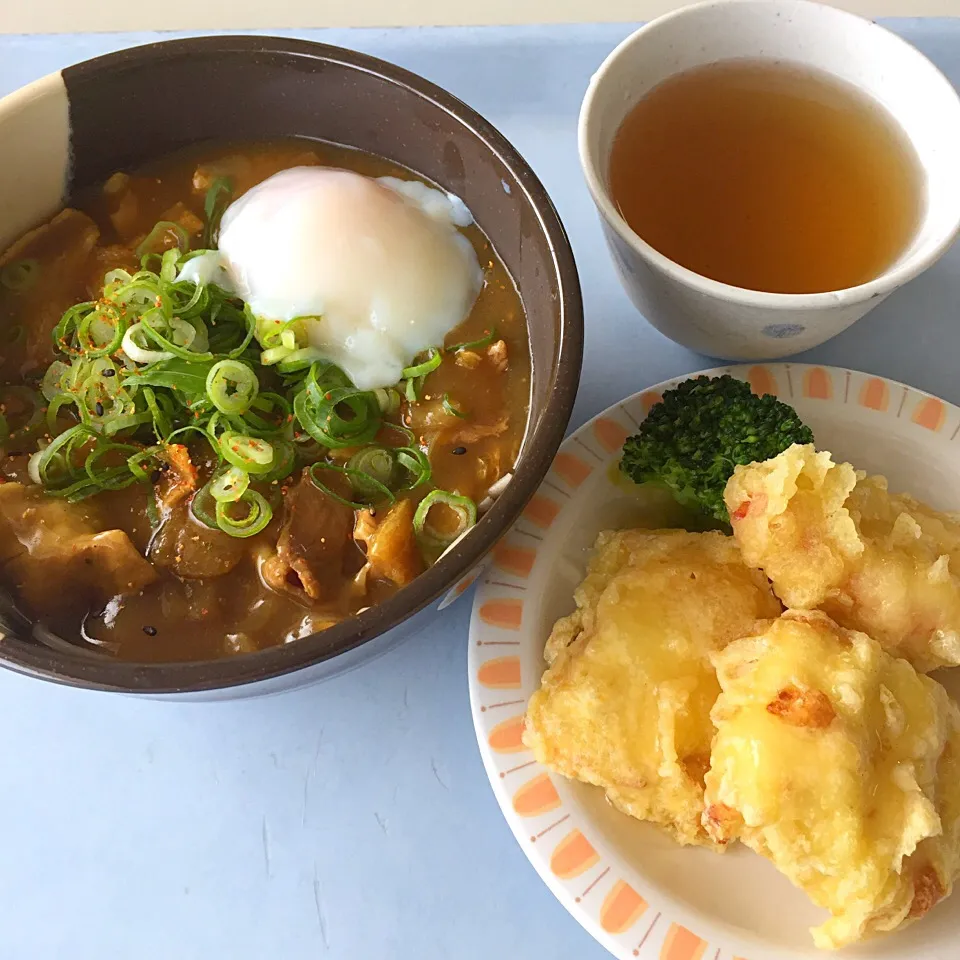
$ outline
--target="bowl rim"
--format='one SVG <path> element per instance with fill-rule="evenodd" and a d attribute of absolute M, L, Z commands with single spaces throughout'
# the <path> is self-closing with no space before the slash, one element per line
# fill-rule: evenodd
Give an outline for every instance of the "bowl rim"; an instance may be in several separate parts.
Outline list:
<path fill-rule="evenodd" d="M 516 178 L 549 246 L 559 294 L 559 354 L 547 406 L 525 444 L 525 451 L 507 488 L 471 532 L 432 567 L 387 600 L 326 630 L 254 653 L 212 660 L 166 663 L 148 663 L 92 658 L 84 651 L 69 655 L 38 643 L 0 634 L 0 665 L 34 677 L 86 689 L 155 695 L 213 691 L 265 681 L 337 658 L 396 627 L 442 595 L 474 567 L 512 525 L 539 486 L 564 435 L 576 398 L 583 353 L 583 307 L 578 275 L 570 242 L 554 205 L 538 177 L 516 149 L 492 124 L 454 95 L 406 69 L 364 53 L 328 44 L 292 38 L 237 34 L 167 40 L 124 49 L 74 64 L 55 74 L 69 83 L 173 59 L 228 53 L 323 60 L 368 73 L 432 102 L 482 142 Z M 0 123 L 18 92 L 0 99 Z"/>

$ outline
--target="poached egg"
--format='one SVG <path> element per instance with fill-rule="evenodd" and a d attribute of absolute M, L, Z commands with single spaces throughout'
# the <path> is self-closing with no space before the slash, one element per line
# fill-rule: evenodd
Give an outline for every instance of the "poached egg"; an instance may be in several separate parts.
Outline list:
<path fill-rule="evenodd" d="M 375 180 L 347 170 L 319 167 L 297 167 L 272 175 L 231 204 L 222 217 L 218 251 L 188 261 L 178 279 L 214 282 L 243 299 L 260 319 L 287 321 L 300 317 L 310 345 L 343 369 L 358 388 L 366 390 L 394 385 L 420 352 L 443 343 L 444 337 L 467 317 L 482 286 L 482 272 L 473 246 L 457 229 L 473 221 L 462 200 L 419 182 L 386 177 Z"/>

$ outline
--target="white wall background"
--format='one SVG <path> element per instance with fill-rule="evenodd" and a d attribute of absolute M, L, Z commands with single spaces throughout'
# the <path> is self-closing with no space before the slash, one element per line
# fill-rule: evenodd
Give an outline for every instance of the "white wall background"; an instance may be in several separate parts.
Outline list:
<path fill-rule="evenodd" d="M 422 25 L 624 21 L 645 20 L 684 5 L 683 0 L 181 0 L 177 2 L 145 4 L 130 0 L 0 0 L 0 33 L 42 33 L 147 30 L 197 30 Z M 960 16 L 960 0 L 834 0 L 834 5 L 869 16 Z"/>

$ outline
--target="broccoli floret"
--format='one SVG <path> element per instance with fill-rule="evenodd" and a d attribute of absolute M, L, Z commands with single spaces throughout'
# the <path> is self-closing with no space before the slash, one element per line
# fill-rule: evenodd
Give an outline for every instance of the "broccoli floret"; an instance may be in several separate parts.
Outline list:
<path fill-rule="evenodd" d="M 654 482 L 667 487 L 681 504 L 698 510 L 725 523 L 730 522 L 723 498 L 725 486 L 735 467 L 772 458 L 792 445 L 814 442 L 812 432 L 800 419 L 793 408 L 770 395 L 756 396 L 746 382 L 725 375 L 717 378 L 702 376 L 682 382 L 675 389 L 665 392 L 661 401 L 652 407 L 638 434 L 625 441 L 620 464 L 622 472 L 638 484 Z"/>

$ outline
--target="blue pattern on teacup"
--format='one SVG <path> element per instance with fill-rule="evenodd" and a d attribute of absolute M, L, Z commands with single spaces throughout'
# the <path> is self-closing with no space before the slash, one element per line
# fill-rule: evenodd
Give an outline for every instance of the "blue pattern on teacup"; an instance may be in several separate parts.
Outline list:
<path fill-rule="evenodd" d="M 762 328 L 762 333 L 769 337 L 777 339 L 784 339 L 794 337 L 804 332 L 805 328 L 803 325 L 794 323 L 782 323 L 778 324 L 771 324 Z"/>

